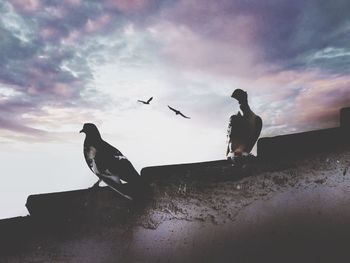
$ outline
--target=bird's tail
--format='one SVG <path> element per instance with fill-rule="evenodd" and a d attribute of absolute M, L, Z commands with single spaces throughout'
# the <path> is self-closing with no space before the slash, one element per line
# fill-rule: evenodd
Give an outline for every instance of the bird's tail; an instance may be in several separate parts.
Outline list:
<path fill-rule="evenodd" d="M 109 178 L 104 177 L 103 180 L 110 188 L 119 194 L 123 197 L 129 200 L 133 200 L 133 199 L 132 195 L 131 195 L 129 190 L 127 184 L 120 184 Z"/>

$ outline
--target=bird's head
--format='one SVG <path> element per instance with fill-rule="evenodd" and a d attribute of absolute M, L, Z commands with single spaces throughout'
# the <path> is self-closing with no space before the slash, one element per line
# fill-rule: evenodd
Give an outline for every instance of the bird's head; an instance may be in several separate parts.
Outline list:
<path fill-rule="evenodd" d="M 242 90 L 243 89 L 237 89 L 232 93 L 231 97 L 235 99 L 240 103 L 238 104 L 247 103 L 248 97 L 247 92 Z"/>
<path fill-rule="evenodd" d="M 100 138 L 101 137 L 99 132 L 95 124 L 91 123 L 86 123 L 83 125 L 83 129 L 79 132 L 81 133 L 85 133 L 87 137 L 88 136 Z"/>

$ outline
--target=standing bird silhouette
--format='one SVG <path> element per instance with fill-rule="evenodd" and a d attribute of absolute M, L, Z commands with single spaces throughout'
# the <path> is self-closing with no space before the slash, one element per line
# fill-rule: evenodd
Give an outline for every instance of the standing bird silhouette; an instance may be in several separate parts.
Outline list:
<path fill-rule="evenodd" d="M 190 119 L 190 117 L 188 117 L 181 113 L 180 111 L 173 108 L 168 105 L 168 108 L 173 111 L 174 111 L 176 115 L 180 115 L 185 118 Z"/>
<path fill-rule="evenodd" d="M 235 89 L 231 96 L 239 102 L 241 111 L 242 111 L 243 115 L 240 112 L 236 115 L 231 115 L 228 130 L 228 137 L 229 141 L 226 154 L 228 158 L 232 158 L 242 156 L 248 156 L 256 142 L 260 134 L 262 127 L 262 119 L 253 112 L 250 108 L 248 101 L 248 97 L 247 92 L 240 89 Z"/>
<path fill-rule="evenodd" d="M 151 97 L 146 101 L 140 100 L 136 100 L 139 102 L 147 105 L 150 104 L 151 100 L 152 102 L 153 97 Z"/>
<path fill-rule="evenodd" d="M 85 133 L 86 135 L 84 142 L 84 149 L 83 151 L 86 162 L 91 171 L 100 179 L 93 185 L 93 188 L 98 187 L 102 179 L 108 186 L 121 195 L 130 200 L 134 199 L 127 193 L 125 193 L 125 187 L 122 187 L 121 179 L 131 185 L 136 185 L 139 181 L 140 176 L 131 163 L 120 151 L 102 139 L 100 133 L 95 125 L 91 123 L 85 123 L 80 133 Z"/>

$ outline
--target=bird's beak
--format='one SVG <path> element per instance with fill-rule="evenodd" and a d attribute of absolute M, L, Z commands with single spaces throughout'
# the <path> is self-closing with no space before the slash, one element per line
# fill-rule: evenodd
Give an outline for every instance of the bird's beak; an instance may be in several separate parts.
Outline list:
<path fill-rule="evenodd" d="M 85 132 L 83 128 L 82 130 L 79 131 L 79 133 L 81 133 Z"/>

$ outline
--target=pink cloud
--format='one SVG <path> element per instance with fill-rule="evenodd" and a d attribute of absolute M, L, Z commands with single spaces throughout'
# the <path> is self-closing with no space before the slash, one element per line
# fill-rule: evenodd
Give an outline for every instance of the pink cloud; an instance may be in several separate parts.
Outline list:
<path fill-rule="evenodd" d="M 82 2 L 82 0 L 64 0 L 64 4 L 65 3 L 71 6 L 80 6 Z"/>
<path fill-rule="evenodd" d="M 180 0 L 162 9 L 158 15 L 149 20 L 151 23 L 147 28 L 159 45 L 159 54 L 170 64 L 187 71 L 193 70 L 203 72 L 210 75 L 215 75 L 225 79 L 233 79 L 242 78 L 251 79 L 255 78 L 272 67 L 263 62 L 263 55 L 261 49 L 256 47 L 256 39 L 259 32 L 259 24 L 256 17 L 246 12 L 236 13 L 232 9 L 236 4 L 226 2 L 214 1 L 186 0 Z"/>
<path fill-rule="evenodd" d="M 29 86 L 27 89 L 27 93 L 31 95 L 36 95 L 40 94 L 40 91 L 36 88 L 33 86 Z"/>
<path fill-rule="evenodd" d="M 69 11 L 70 10 L 66 8 L 66 6 L 61 5 L 63 6 L 57 6 L 53 7 L 51 6 L 49 7 L 45 7 L 44 10 L 46 13 L 50 15 L 50 17 L 54 17 L 56 18 L 63 19 L 68 16 Z"/>
<path fill-rule="evenodd" d="M 66 84 L 62 83 L 55 83 L 53 89 L 54 93 L 62 97 L 64 97 L 69 98 L 72 94 L 73 92 L 71 87 Z"/>
<path fill-rule="evenodd" d="M 42 38 L 46 40 L 53 39 L 57 38 L 58 34 L 57 30 L 51 27 L 44 27 L 40 29 L 39 34 Z"/>
<path fill-rule="evenodd" d="M 335 77 L 329 76 L 327 78 L 323 78 L 312 81 L 309 88 L 296 99 L 296 107 L 300 109 L 306 108 L 298 118 L 301 123 L 305 123 L 311 121 L 325 123 L 326 125 L 337 124 L 339 117 L 339 112 L 340 108 L 350 106 L 350 94 L 349 89 L 350 77 L 346 76 Z"/>
<path fill-rule="evenodd" d="M 111 22 L 112 19 L 110 15 L 106 14 L 104 15 L 103 15 L 94 20 L 89 18 L 86 23 L 85 26 L 85 31 L 90 33 L 95 32 L 99 30 L 104 27 Z"/>
<path fill-rule="evenodd" d="M 252 90 L 259 98 L 259 100 L 263 102 L 259 109 L 265 120 L 265 124 L 277 127 L 278 126 L 284 125 L 284 133 L 295 131 L 304 131 L 322 128 L 334 127 L 338 125 L 339 115 L 340 108 L 350 106 L 350 94 L 349 90 L 350 76 L 345 76 L 329 75 L 321 71 L 286 71 L 273 74 L 268 74 L 263 76 L 255 81 Z M 277 133 L 272 128 L 271 133 Z"/>
<path fill-rule="evenodd" d="M 160 19 L 178 25 L 184 25 L 190 28 L 194 31 L 199 32 L 209 38 L 215 38 L 233 44 L 237 41 L 241 44 L 249 44 L 256 39 L 255 38 L 258 33 L 260 25 L 257 19 L 254 15 L 246 13 L 236 13 L 234 9 L 235 3 L 234 1 L 230 1 L 224 2 L 220 1 L 194 0 L 180 0 L 169 7 L 161 11 Z"/>
<path fill-rule="evenodd" d="M 151 7 L 154 3 L 154 1 L 152 0 L 105 0 L 106 3 L 112 6 L 117 8 L 120 11 L 126 13 L 131 13 L 145 10 Z"/>
<path fill-rule="evenodd" d="M 259 55 L 252 45 L 253 41 L 253 36 L 250 30 L 245 30 L 242 24 L 250 25 L 255 22 L 248 17 L 238 17 L 226 25 L 226 29 L 222 34 L 211 37 L 200 33 L 186 25 L 163 21 L 149 28 L 149 31 L 160 46 L 159 53 L 168 61 L 181 68 L 192 70 L 207 72 L 209 74 L 215 74 L 230 78 L 234 76 L 237 77 L 251 77 L 256 74 L 261 70 L 259 63 Z M 232 37 L 224 33 L 230 30 Z"/>
<path fill-rule="evenodd" d="M 82 34 L 82 32 L 77 30 L 73 30 L 69 32 L 68 36 L 63 38 L 63 42 L 64 44 L 73 45 L 77 43 L 77 40 L 79 40 Z"/>
<path fill-rule="evenodd" d="M 39 8 L 40 4 L 40 0 L 15 0 L 11 2 L 15 8 L 20 11 L 27 12 L 33 12 L 37 10 Z"/>

